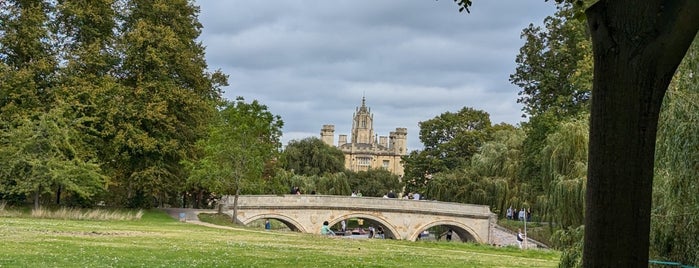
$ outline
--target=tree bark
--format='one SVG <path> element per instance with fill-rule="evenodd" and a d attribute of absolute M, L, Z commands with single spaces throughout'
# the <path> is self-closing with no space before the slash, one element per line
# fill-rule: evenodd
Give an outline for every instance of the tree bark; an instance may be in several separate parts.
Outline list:
<path fill-rule="evenodd" d="M 239 187 L 236 187 L 234 201 L 233 207 L 233 211 L 232 222 L 234 223 L 238 223 L 237 217 L 238 207 L 238 200 L 240 191 Z"/>
<path fill-rule="evenodd" d="M 593 82 L 585 221 L 585 231 L 583 261 L 584 267 L 648 267 L 650 215 L 655 144 L 658 118 L 662 100 L 673 75 L 699 29 L 699 0 L 600 0 L 586 11 L 593 42 L 594 62 L 594 78 Z"/>

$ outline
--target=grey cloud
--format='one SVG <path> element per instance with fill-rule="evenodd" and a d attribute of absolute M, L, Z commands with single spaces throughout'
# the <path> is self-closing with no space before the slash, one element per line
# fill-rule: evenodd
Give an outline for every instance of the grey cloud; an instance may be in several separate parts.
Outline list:
<path fill-rule="evenodd" d="M 336 133 L 350 134 L 352 114 L 364 95 L 375 116 L 376 133 L 386 135 L 397 127 L 408 127 L 409 149 L 420 149 L 417 124 L 447 111 L 456 111 L 466 106 L 489 112 L 494 123 L 505 122 L 515 124 L 520 121 L 521 107 L 516 101 L 518 89 L 507 81 L 515 67 L 514 59 L 522 43 L 518 34 L 530 23 L 540 24 L 545 16 L 554 12 L 553 4 L 538 0 L 475 1 L 471 14 L 459 14 L 453 1 L 407 0 L 371 1 L 367 0 L 249 1 L 222 1 L 206 0 L 197 2 L 201 7 L 200 20 L 204 26 L 200 40 L 206 47 L 207 61 L 211 69 L 221 69 L 230 76 L 230 86 L 224 89 L 226 98 L 244 97 L 248 100 L 257 99 L 285 120 L 284 141 L 318 135 L 322 124 L 336 124 Z"/>

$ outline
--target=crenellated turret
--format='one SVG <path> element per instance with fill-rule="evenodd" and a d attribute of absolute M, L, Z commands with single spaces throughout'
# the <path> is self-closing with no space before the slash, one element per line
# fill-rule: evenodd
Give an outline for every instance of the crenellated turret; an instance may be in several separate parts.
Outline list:
<path fill-rule="evenodd" d="M 322 126 L 320 136 L 321 134 L 321 140 L 325 143 L 331 146 L 335 145 L 334 144 L 334 125 L 324 125 Z"/>

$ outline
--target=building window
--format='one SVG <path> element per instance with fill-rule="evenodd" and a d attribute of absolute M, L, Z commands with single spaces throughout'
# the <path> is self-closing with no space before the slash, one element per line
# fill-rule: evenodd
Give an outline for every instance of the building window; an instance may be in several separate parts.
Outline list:
<path fill-rule="evenodd" d="M 361 166 L 370 166 L 371 158 L 372 157 L 358 157 L 358 165 Z"/>
<path fill-rule="evenodd" d="M 389 160 L 383 160 L 383 161 L 382 165 L 384 169 L 388 169 L 389 167 Z"/>

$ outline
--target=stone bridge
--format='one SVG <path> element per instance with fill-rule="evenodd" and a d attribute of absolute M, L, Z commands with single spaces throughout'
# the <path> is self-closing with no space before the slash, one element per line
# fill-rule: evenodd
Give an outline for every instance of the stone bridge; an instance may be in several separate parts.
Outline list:
<path fill-rule="evenodd" d="M 488 206 L 434 201 L 368 197 L 333 196 L 329 195 L 241 195 L 238 200 L 237 220 L 245 225 L 259 219 L 276 219 L 295 231 L 319 234 L 323 222 L 328 221 L 331 226 L 352 218 L 359 218 L 364 220 L 364 226 L 383 227 L 386 238 L 416 241 L 422 232 L 432 227 L 439 226 L 452 229 L 457 237 L 463 241 L 468 241 L 491 244 L 492 240 L 491 232 L 495 225 L 497 217 L 490 210 Z M 224 212 L 232 216 L 233 212 L 233 196 L 227 196 L 228 201 L 223 204 Z"/>

